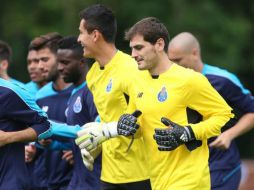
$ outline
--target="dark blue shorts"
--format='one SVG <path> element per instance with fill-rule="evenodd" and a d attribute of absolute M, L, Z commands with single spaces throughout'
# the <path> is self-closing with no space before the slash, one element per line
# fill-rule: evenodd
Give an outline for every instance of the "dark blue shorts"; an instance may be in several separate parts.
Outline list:
<path fill-rule="evenodd" d="M 211 190 L 238 190 L 241 178 L 241 165 L 238 166 L 232 170 L 221 170 L 211 171 Z"/>

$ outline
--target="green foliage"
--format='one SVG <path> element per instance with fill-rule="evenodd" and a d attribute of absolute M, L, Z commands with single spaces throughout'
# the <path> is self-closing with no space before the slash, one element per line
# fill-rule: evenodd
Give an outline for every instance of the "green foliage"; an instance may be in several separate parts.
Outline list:
<path fill-rule="evenodd" d="M 187 31 L 192 32 L 200 40 L 202 51 L 203 61 L 213 65 L 217 65 L 227 69 L 238 74 L 242 80 L 244 84 L 254 92 L 253 80 L 254 66 L 254 48 L 253 44 L 254 38 L 254 26 L 253 22 L 254 14 L 254 2 L 246 0 L 239 1 L 233 0 L 229 1 L 225 0 L 161 0 L 157 1 L 153 0 L 79 0 L 36 0 L 32 1 L 24 0 L 15 1 L 7 0 L 1 0 L 0 13 L 0 39 L 6 41 L 12 46 L 14 54 L 13 59 L 13 64 L 10 69 L 10 74 L 19 79 L 26 82 L 29 80 L 26 69 L 26 57 L 28 44 L 36 36 L 50 32 L 56 31 L 63 35 L 78 34 L 79 18 L 79 11 L 89 5 L 96 3 L 100 3 L 112 8 L 116 15 L 118 20 L 118 26 L 117 47 L 125 51 L 130 52 L 128 45 L 123 39 L 124 31 L 130 27 L 141 18 L 152 16 L 157 17 L 164 22 L 168 29 L 171 37 L 180 32 Z"/>
<path fill-rule="evenodd" d="M 57 31 L 63 35 L 72 34 L 78 34 L 79 15 L 78 14 L 80 10 L 93 3 L 102 3 L 112 8 L 118 18 L 119 32 L 117 38 L 117 43 L 118 47 L 129 52 L 128 43 L 123 40 L 124 31 L 141 18 L 149 16 L 155 16 L 162 20 L 167 26 L 171 36 L 183 31 L 189 31 L 195 34 L 201 42 L 204 61 L 212 64 L 221 66 L 235 72 L 244 73 L 254 69 L 250 63 L 254 59 L 249 48 L 253 48 L 250 39 L 252 39 L 253 27 L 251 17 L 253 9 L 247 7 L 253 7 L 253 3 L 246 1 L 242 4 L 238 2 L 219 1 L 203 0 L 196 0 L 192 1 L 182 0 L 163 0 L 159 1 L 149 0 L 139 0 L 138 2 L 133 0 L 124 1 L 118 0 L 102 0 L 98 1 L 88 0 L 87 1 L 81 0 L 45 0 L 29 1 L 25 0 L 13 1 L 2 0 L 0 8 L 1 14 L 0 22 L 1 26 L 0 30 L 1 38 L 11 44 L 14 50 L 14 61 L 13 70 L 18 68 L 21 73 L 14 73 L 19 78 L 28 80 L 23 73 L 25 73 L 24 65 L 25 65 L 26 48 L 32 38 L 45 33 L 53 31 Z M 245 71 L 245 63 L 248 69 Z"/>

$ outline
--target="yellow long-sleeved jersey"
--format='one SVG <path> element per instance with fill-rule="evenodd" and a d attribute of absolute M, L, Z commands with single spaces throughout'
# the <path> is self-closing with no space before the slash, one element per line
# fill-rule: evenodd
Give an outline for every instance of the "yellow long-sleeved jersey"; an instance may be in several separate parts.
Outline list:
<path fill-rule="evenodd" d="M 180 66 L 173 64 L 169 70 L 155 78 L 151 77 L 148 73 L 143 76 L 143 80 L 139 80 L 135 82 L 132 102 L 129 109 L 139 109 L 143 113 L 139 120 L 141 133 L 144 139 L 145 146 L 148 165 L 149 174 L 153 190 L 206 190 L 210 189 L 210 177 L 208 165 L 208 158 L 209 152 L 207 144 L 207 138 L 220 134 L 221 127 L 233 117 L 231 109 L 224 100 L 210 84 L 205 77 L 198 73 Z M 173 151 L 159 151 L 156 142 L 153 138 L 155 128 L 166 128 L 160 121 L 162 117 L 166 117 L 174 122 L 184 126 L 188 125 L 187 112 L 187 107 L 199 112 L 203 117 L 203 121 L 197 124 L 190 124 L 194 132 L 197 139 L 202 140 L 202 146 L 191 152 L 187 148 L 183 144 Z"/>
<path fill-rule="evenodd" d="M 128 104 L 128 100 L 131 84 L 135 80 L 133 79 L 139 76 L 139 73 L 136 62 L 128 55 L 120 51 L 118 51 L 111 61 L 103 68 L 101 68 L 97 61 L 94 63 L 87 76 L 87 84 L 93 95 L 95 104 L 96 106 L 102 122 L 108 122 L 117 121 L 122 114 L 126 112 Z M 145 159 L 145 150 L 142 138 L 137 138 L 128 152 L 126 152 L 131 140 L 132 139 L 121 136 L 116 138 L 113 138 L 103 143 L 102 148 L 102 169 L 101 180 L 112 183 L 125 183 L 141 181 L 148 179 L 148 177 Z"/>

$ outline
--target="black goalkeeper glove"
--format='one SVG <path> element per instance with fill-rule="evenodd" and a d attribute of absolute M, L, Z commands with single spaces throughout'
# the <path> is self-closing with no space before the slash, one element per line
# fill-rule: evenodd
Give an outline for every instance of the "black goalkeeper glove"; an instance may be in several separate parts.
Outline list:
<path fill-rule="evenodd" d="M 137 110 L 134 113 L 130 114 L 123 114 L 118 121 L 117 127 L 117 131 L 119 135 L 128 136 L 134 135 L 139 127 L 139 126 L 137 123 L 136 125 L 137 119 L 142 113 L 141 111 Z"/>
<path fill-rule="evenodd" d="M 193 131 L 190 126 L 183 127 L 173 122 L 166 118 L 162 117 L 161 120 L 161 122 L 167 126 L 171 126 L 171 128 L 165 129 L 155 129 L 154 140 L 155 138 L 157 145 L 158 143 L 158 149 L 161 151 L 171 151 L 175 149 L 179 146 L 183 144 L 187 144 L 191 142 L 196 141 Z M 191 146 L 190 145 L 190 150 L 187 145 L 187 147 L 190 151 L 191 150 L 195 149 L 197 146 L 194 148 Z"/>

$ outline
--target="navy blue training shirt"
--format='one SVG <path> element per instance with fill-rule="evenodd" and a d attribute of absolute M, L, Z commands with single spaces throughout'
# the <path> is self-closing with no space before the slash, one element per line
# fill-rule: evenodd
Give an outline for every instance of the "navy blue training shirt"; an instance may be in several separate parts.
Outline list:
<path fill-rule="evenodd" d="M 94 104 L 92 95 L 87 87 L 85 82 L 73 90 L 71 98 L 69 99 L 67 115 L 67 124 L 72 125 L 78 125 L 82 126 L 86 123 L 96 121 L 98 114 L 96 108 Z M 100 190 L 100 184 L 101 162 L 101 155 L 95 159 L 93 172 L 88 171 L 83 163 L 79 147 L 75 143 L 73 139 L 72 143 L 73 145 L 74 161 L 74 165 L 73 176 L 67 190 Z"/>
<path fill-rule="evenodd" d="M 235 118 L 228 123 L 222 129 L 222 131 L 227 129 L 235 125 L 243 114 L 250 113 L 254 113 L 254 99 L 250 92 L 246 89 L 243 86 L 237 77 L 233 74 L 227 71 L 214 66 L 209 65 L 205 64 L 202 73 L 207 77 L 209 81 L 212 85 L 233 109 L 234 115 L 235 113 Z M 240 169 L 240 157 L 238 149 L 236 145 L 235 141 L 232 141 L 230 146 L 228 150 L 221 150 L 217 148 L 210 148 L 210 153 L 209 160 L 210 170 L 211 172 L 221 170 L 225 170 L 235 172 Z M 213 141 L 216 138 L 211 138 L 213 139 L 209 139 L 209 143 Z M 233 173 L 230 174 L 233 175 Z"/>
<path fill-rule="evenodd" d="M 41 154 L 38 158 L 34 167 L 34 173 L 35 177 L 38 181 L 35 183 L 41 187 L 45 187 L 50 186 L 48 187 L 54 188 L 68 185 L 69 182 L 72 176 L 72 172 L 73 166 L 69 164 L 69 163 L 62 159 L 63 151 L 61 151 L 45 149 L 46 150 L 41 150 Z M 66 114 L 65 112 L 67 108 L 67 103 L 73 89 L 73 86 L 68 87 L 65 89 L 59 91 L 55 90 L 53 86 L 53 82 L 50 82 L 39 90 L 36 95 L 37 100 L 37 104 L 46 112 L 50 120 L 52 120 L 63 123 L 66 123 Z M 51 139 L 54 140 L 59 140 L 65 142 L 69 141 L 67 138 L 58 136 L 52 136 Z"/>
<path fill-rule="evenodd" d="M 28 91 L 22 87 L 5 80 L 1 79 L 0 80 L 0 129 L 7 132 L 23 130 L 29 126 L 34 129 L 39 137 L 43 138 L 48 136 L 50 129 L 50 125 L 47 120 L 47 116 L 45 112 L 40 109 L 36 104 L 34 99 L 30 95 Z M 30 188 L 30 179 L 25 163 L 24 147 L 25 143 L 13 143 L 0 147 L 0 189 L 17 190 L 26 190 Z"/>

